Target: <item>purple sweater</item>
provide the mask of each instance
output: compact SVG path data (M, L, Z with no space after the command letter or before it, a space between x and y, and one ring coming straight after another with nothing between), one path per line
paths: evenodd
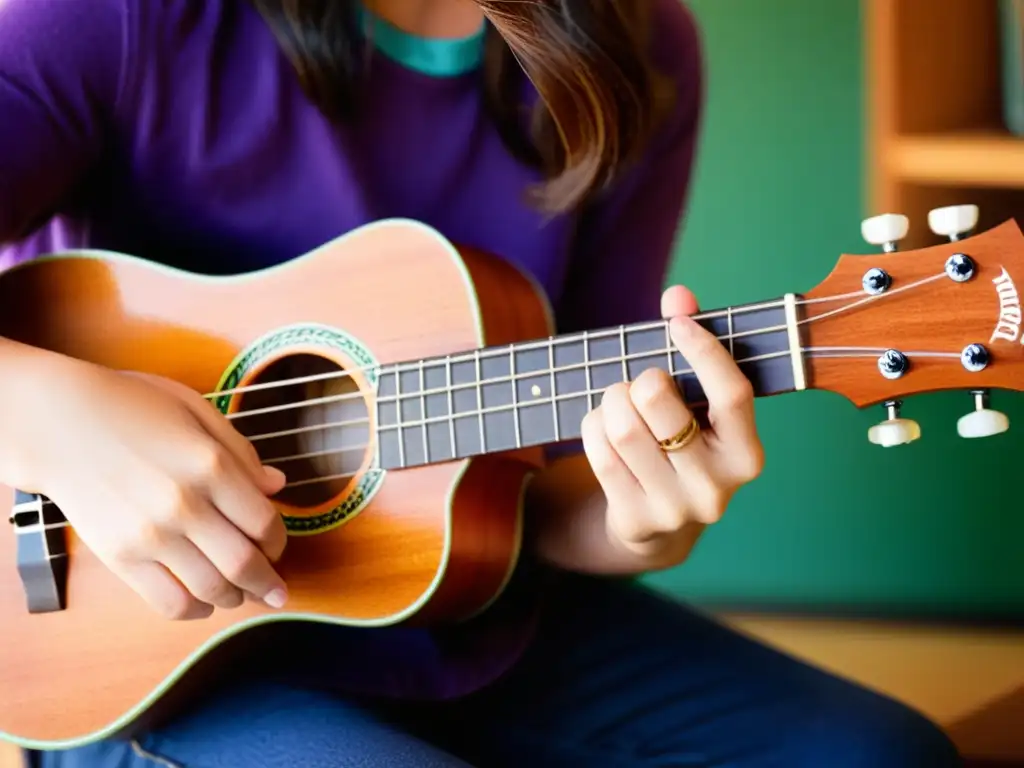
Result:
M525 188L538 177L508 154L482 105L476 74L480 64L481 36L446 42L417 38L377 21L368 97L356 122L333 126L306 100L268 28L245 0L0 0L0 270L45 252L86 247L124 252L199 273L238 273L281 263L372 220L390 217L419 218L454 241L506 258L532 275L550 298L560 330L600 327L658 317L660 294L688 189L702 98L700 47L693 19L678 0L657 0L656 59L679 86L679 106L643 164L589 212L546 220L523 202ZM501 600L486 617L452 634L409 630L334 631L332 681L350 690L422 697L448 697L474 690L507 669L530 638L531 601ZM313 652L318 677L324 675L324 658Z

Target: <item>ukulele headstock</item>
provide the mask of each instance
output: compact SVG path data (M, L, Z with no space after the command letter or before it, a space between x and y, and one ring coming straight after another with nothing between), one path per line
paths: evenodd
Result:
M1024 234L1012 219L981 234L970 234L978 222L978 208L968 205L932 210L927 220L932 231L947 242L915 250L899 251L897 246L910 227L906 217L887 213L863 221L863 238L883 251L874 255L842 255L831 274L802 298L801 329L810 386L842 394L859 407L883 403L888 419L871 430L869 437L876 444L891 445L910 442L921 435L916 423L899 417L901 400L915 394L947 390L964 390L972 394L974 410L957 423L962 437L984 437L1008 430L1008 418L987 406L990 389L1024 390L1024 340L1020 289L1024 291Z

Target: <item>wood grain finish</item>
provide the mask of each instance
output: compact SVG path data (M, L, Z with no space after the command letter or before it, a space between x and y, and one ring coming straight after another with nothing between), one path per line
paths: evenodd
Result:
M504 263L466 251L460 259L443 240L424 227L385 223L358 231L285 267L235 279L198 279L125 258L55 259L15 269L0 278L0 334L119 369L145 371L176 379L203 393L211 392L240 350L267 331L301 322L342 328L365 343L383 364L550 334L547 313L531 284ZM541 463L540 449L391 472L369 506L346 524L320 535L292 537L280 569L291 590L288 612L350 624L385 624L400 618L442 620L473 614L499 593L518 554L520 490L528 472ZM252 603L199 622L177 623L162 621L69 531L70 568L67 610L29 616L15 567L15 537L11 525L0 526L0 682L0 735L36 742L75 741L102 731L180 673L198 649L247 620L276 617L273 611ZM12 491L0 488L0 503L8 503Z

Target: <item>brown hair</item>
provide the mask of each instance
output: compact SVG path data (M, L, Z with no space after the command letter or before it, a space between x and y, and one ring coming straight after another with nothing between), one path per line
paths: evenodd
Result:
M476 0L489 22L483 77L484 101L508 149L518 158L541 170L546 180L535 198L546 211L559 212L578 206L611 182L643 152L670 104L667 82L657 73L650 58L651 0ZM297 73L305 93L329 119L344 120L357 108L361 39L350 0L250 0L269 25ZM540 98L528 122L522 119L523 74L531 80Z

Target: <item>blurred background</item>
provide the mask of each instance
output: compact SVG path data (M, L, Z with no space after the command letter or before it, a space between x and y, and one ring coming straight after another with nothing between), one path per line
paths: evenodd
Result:
M703 30L709 84L706 122L692 201L674 263L673 278L694 288L704 308L751 301L810 289L826 276L841 253L875 253L878 249L861 240L860 223L865 216L890 211L911 216L911 245L939 242L927 227L926 213L934 205L959 202L980 204L982 229L1023 208L1015 187L1024 189L1024 142L1003 134L999 0L687 0ZM884 450L867 442L867 429L884 418L881 406L861 412L840 396L812 391L759 401L759 422L769 459L763 477L740 493L725 519L710 531L685 567L649 578L650 583L705 605L936 617L1007 619L1024 614L1024 509L1018 484L1024 459L1024 395L996 392L991 406L1010 416L1010 433L982 440L965 441L956 435L956 420L973 408L969 394L957 392L910 398L902 414L921 423L922 438L914 444ZM897 139L876 137L891 122L900 139L937 146L917 162L928 168L890 174L884 169L904 160Z
M759 423L768 456L764 475L740 493L724 520L708 532L688 564L645 579L659 589L706 608L761 639L902 699L942 723L975 765L1024 765L1024 509L1018 484L1024 473L1024 393L995 392L991 406L1010 416L1010 432L978 441L958 438L955 421L974 407L967 392L949 392L909 398L901 415L919 422L923 436L911 445L883 449L867 442L867 429L885 417L880 407L860 411L838 395L810 392L759 400ZM707 113L692 200L680 238L671 278L693 287L705 309L809 290L825 278L841 254L877 253L860 235L861 219L885 211L910 216L910 233L901 246L918 247L941 242L928 228L927 213L932 207L969 202L980 206L980 230L1024 214L1024 70L1021 58L1024 0L685 0L698 19L704 38L708 83Z

